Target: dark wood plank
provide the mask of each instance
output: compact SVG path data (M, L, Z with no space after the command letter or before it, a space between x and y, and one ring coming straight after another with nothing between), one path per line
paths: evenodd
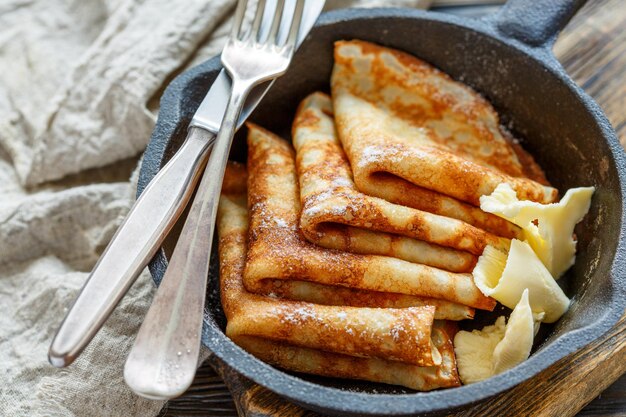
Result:
M217 417L222 416L237 416L232 395L224 383L223 380L208 363L205 363L198 371L191 387L183 396L167 403L165 407L161 410L160 416L177 417L205 416L209 415Z
M622 375L616 382L603 392L594 400L585 407L580 413L580 417L595 416L622 416L626 414L626 375Z
M582 350L565 358L530 380L517 386L513 389L460 413L451 414L450 417L477 417L495 415L534 416L573 416L594 398L626 372L626 316L603 337Z
M485 403L468 410L450 415L457 417L495 415L545 416L573 416L588 403L578 416L626 416L626 317L611 331L588 347L564 359L533 379ZM555 54L577 83L600 103L617 132L622 144L626 145L626 32L626 8L624 0L590 0L562 33L555 47ZM199 371L193 386L184 396L169 402L161 416L236 416L235 403L242 416L252 417L271 416L291 416L312 417L316 415L284 401L274 394L237 375L229 374L227 378L231 386L227 387L209 365L205 364ZM233 391L234 399L229 395L229 388Z
M555 46L554 51L559 60L575 81L601 105L620 138L622 145L626 145L626 3L622 0L589 0L587 4L572 20L562 33Z

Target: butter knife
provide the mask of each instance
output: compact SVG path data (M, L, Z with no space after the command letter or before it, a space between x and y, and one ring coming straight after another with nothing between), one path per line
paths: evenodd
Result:
M93 338L160 246L187 204L206 164L211 146L219 129L230 94L230 80L225 71L221 70L193 117L184 143L168 163L160 170L135 203L91 272L85 284L60 326L53 340L48 353L49 362L56 367L65 367L72 363ZM310 30L321 13L325 1L307 0L304 7L305 18L301 23L297 45L299 46ZM238 122L238 127L246 120L274 82L270 81L255 88L249 95ZM267 0L270 5L278 0Z

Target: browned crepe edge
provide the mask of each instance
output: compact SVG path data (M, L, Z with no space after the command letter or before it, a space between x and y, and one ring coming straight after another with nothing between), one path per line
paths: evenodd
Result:
M325 285L342 286L374 291L398 293L441 299L478 308L492 310L496 301L483 295L474 284L471 275L454 273L423 265L419 265L388 257L373 255L360 255L324 249L311 244L304 239L298 227L298 221L300 210L299 195L293 151L285 141L258 126L249 125L248 146L248 204L250 211L249 247L244 275L244 285L251 292L268 291L269 285L280 286L280 281L293 279L318 282Z
M357 186L366 193L378 196L376 186L368 183L370 175L382 172L387 172L421 187L449 195L478 207L480 195L488 195L502 182L508 183L517 191L520 198L546 203L553 202L558 195L555 190L523 177L521 165L518 172L506 173L511 161L517 161L517 154L501 136L498 126L497 114L485 100L468 87L453 81L446 75L420 60L402 52L361 41L338 41L335 50L335 66L331 83L335 105L337 125L340 136L352 165ZM350 125L358 120L349 115L344 118L341 107L336 104L350 95L361 100L375 100L371 97L365 97L347 81L357 69L351 59L344 57L340 50L345 47L357 47L365 54L375 55L371 71L377 74L371 77L373 83L396 83L400 85L407 82L384 65L381 57L385 54L392 56L404 67L417 74L435 75L439 82L454 85L455 91L470 97L474 100L459 107L458 97L436 90L434 86L424 85L432 90L429 104L462 113L469 123L481 132L499 136L500 145L490 160L491 165L495 164L500 170L476 162L457 155L460 151L450 152L443 143L433 142L432 146L411 147L379 131L380 137L374 137L371 131L368 138L367 128ZM357 136L360 144L369 143L374 147L378 147L378 161L369 161L357 150L351 149L350 142L356 140L350 136ZM386 109L405 119L407 114L420 118L408 109ZM420 171L407 172L405 161L419 161ZM491 120L489 129L480 126L480 118L473 118L476 112ZM506 150L506 156L497 153ZM379 103L384 102L380 97Z
M220 203L218 223L219 232L220 276L222 303L228 322L225 334L234 338L244 336L257 337L301 347L359 357L369 357L402 362L420 366L431 366L441 363L440 353L432 344L430 336L435 312L435 306L427 306L393 309L332 306L262 296L250 293L244 288L242 279L246 252L246 216L245 201L241 195L223 195Z

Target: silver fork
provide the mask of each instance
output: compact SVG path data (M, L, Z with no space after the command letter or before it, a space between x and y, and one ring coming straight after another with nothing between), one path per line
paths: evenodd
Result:
M285 73L293 55L305 0L297 0L292 15L285 14L283 0L279 0L268 35L260 40L260 29L265 9L265 0L259 0L254 19L248 32L243 30L243 22L248 0L239 0L232 30L221 57L222 63L232 79L232 91L219 132L192 206L159 289L140 329L125 366L124 375L127 384L138 394L148 398L165 399L180 395L189 387L195 374L198 359L210 255L218 203L226 165L236 126L245 99L252 88L260 83L277 77ZM279 26L283 15L292 21L284 42L279 42Z

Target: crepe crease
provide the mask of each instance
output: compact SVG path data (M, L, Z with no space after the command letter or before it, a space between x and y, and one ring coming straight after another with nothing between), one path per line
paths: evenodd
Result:
M438 299L442 310L460 308L450 303L483 309L493 309L496 301L483 295L475 285L469 273L456 273L425 265L417 264L386 256L358 254L322 248L306 241L298 226L300 211L300 195L296 171L294 151L286 141L255 125L249 125L248 144L248 203L250 211L249 245L244 275L244 282L248 290L259 293L274 293L293 280L312 282L329 286L345 287L384 293L397 293L414 296Z
M510 245L509 240L492 234L459 220L396 204L364 194L357 190L352 177L349 163L335 132L330 98L322 93L315 93L306 98L300 105L293 126L292 137L297 156L297 162L302 208L300 223L303 234L309 241L325 247L359 253L386 255L416 263L429 265L455 272L470 272L475 262L475 255L481 254L487 244L505 249Z
M480 209L478 200L504 182L513 188L520 199L549 204L557 198L557 191L550 187L540 167L500 125L496 112L480 95L422 61L401 52L360 41L335 42L335 62L331 82L332 96L315 92L304 99L298 107L292 129L293 145L259 126L248 123L248 165L229 163L218 214L221 295L227 321L226 334L236 343L265 362L293 371L401 385L421 391L460 385L452 342L457 328L453 321L474 317L474 308L492 310L497 303L478 289L470 272L487 246L508 250L512 239L524 238L521 228L510 222Z
M480 196L491 194L500 183L508 183L521 199L551 204L557 197L557 190L548 186L541 170L528 154L512 143L500 129L497 114L489 103L468 87L458 82L423 61L399 51L360 41L336 41L331 86L335 120L339 137L352 167L355 184L360 191L389 201L461 220L501 236L518 237L519 229L503 220L478 210Z
M245 288L243 278L246 261L248 226L248 214L245 190L233 177L236 172L240 181L246 181L239 168L233 171L230 165L218 212L221 298L228 323L225 332L233 341L264 361L294 371L403 385L418 390L428 390L459 385L452 343L456 327L443 322L433 321L435 310L434 306L426 306L397 309L367 308L323 305L300 301L288 300L251 293Z

